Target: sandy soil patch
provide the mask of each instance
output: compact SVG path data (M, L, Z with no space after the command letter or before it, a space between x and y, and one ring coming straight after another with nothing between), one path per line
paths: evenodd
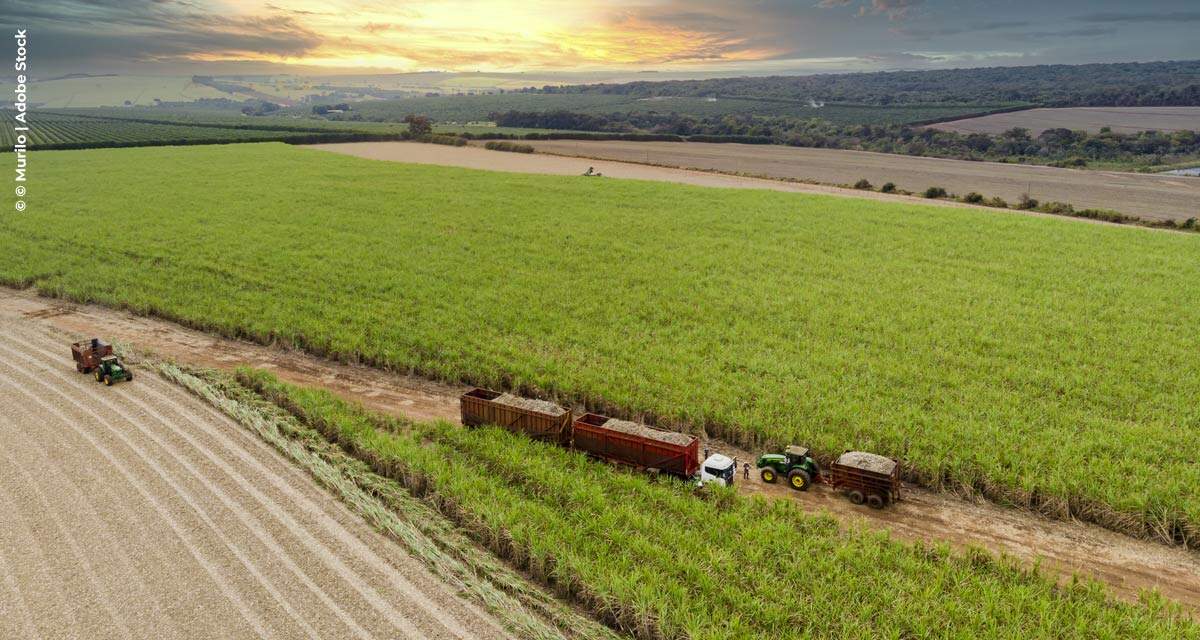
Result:
M504 638L508 636L493 619L445 587L418 562L375 531L260 440L187 393L146 370L135 368L135 380L108 388L74 371L66 338L46 320L5 312L0 325L0 393L6 408L0 415L0 590L0 638L34 638Z
M887 530L903 540L945 541L957 546L974 545L1029 561L1041 560L1044 567L1067 579L1076 572L1103 580L1120 596L1133 601L1143 589L1157 588L1170 598L1200 612L1200 554L1132 538L1091 525L1053 520L1023 510L1002 508L988 502L972 502L906 485L904 501L882 512L855 505L822 485L801 494L781 484L763 484L753 468L749 482L738 476L738 487L744 492L795 500L808 511L831 513L843 521ZM282 379L299 384L322 387L376 411L421 420L439 418L458 423L460 417L458 399L469 387L442 384L365 367L338 364L296 352L209 336L171 323L95 306L65 304L27 292L0 287L0 327L20 321L74 334L99 335L182 361L221 368L232 368L243 364L269 369ZM701 446L736 458L739 465L757 455L715 439ZM68 356L59 366L73 375ZM133 385L113 388L119 393L133 391Z

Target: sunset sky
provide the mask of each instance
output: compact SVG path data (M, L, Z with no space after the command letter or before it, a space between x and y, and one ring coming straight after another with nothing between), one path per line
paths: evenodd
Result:
M473 2L451 0L0 0L0 21L8 28L29 27L35 64L43 73L94 72L308 71L349 72L445 70L470 71L586 70L602 69L818 71L1200 58L1200 4L1192 0L1128 2L1108 0L809 0L799 1L619 0L607 2L552 0Z

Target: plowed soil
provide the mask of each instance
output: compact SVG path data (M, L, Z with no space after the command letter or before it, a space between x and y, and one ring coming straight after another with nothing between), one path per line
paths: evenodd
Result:
M804 509L832 514L847 524L887 530L900 539L947 542L958 547L972 545L1030 561L1041 560L1043 568L1067 579L1074 572L1106 581L1117 595L1133 600L1143 590L1157 588L1168 597L1200 612L1200 554L1135 539L1082 523L1051 520L1023 510L1003 508L987 502L977 503L908 486L902 502L881 512L855 506L823 485L798 493L781 484L764 485L753 468L748 482L737 476L741 491L797 501ZM226 369L244 364L271 370L282 379L298 384L322 387L377 411L423 420L439 418L456 422L459 417L458 396L468 388L393 374L371 368L338 364L296 352L214 337L166 322L94 306L65 304L24 291L0 288L0 327L15 322L36 323L80 337L100 336L183 362ZM102 389L73 372L66 343L46 346L46 357L61 355L57 370L37 392L46 394L63 385L86 392L78 399L82 404L96 391L130 394L142 378L125 388ZM703 446L736 458L739 464L753 460L753 454L713 439ZM10 367L0 370L0 376L17 376L10 354L13 348L0 342L0 354ZM98 415L108 415L108 405L101 404ZM38 384L21 375L22 385Z
M0 327L0 510L0 638L509 638L494 619L448 589L394 543L381 536L263 442L179 388L148 372L109 388L75 371L63 334L52 328L54 318L24 317L6 302Z

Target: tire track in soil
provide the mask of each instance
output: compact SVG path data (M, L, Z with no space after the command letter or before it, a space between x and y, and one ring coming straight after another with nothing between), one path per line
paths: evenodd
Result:
M11 346L8 340L0 340L0 352L6 353L7 363L0 363L0 383L6 379L20 380L17 393L29 399L31 403L17 402L18 407L35 405L42 408L44 412L52 414L65 430L75 429L78 437L88 441L88 449L98 451L123 472L127 484L144 491L144 483L137 479L127 466L115 459L113 452L86 432L85 427L74 426L78 421L90 425L104 425L109 431L108 435L109 441L122 438L121 429L128 429L127 425L122 425L120 420L114 422L102 417L103 413L107 418L120 417L124 412L124 418L132 420L137 423L138 419L145 419L145 415L136 418L133 414L138 414L138 409L126 413L116 404L119 400L109 400L113 395L124 396L132 394L137 388L131 385L146 383L146 377L140 377L128 387L105 388L90 382L83 382L83 377L74 372L72 367L62 367L62 373L56 367L47 365L24 353L24 349L29 349L44 358L58 359L56 355L46 349L31 347L32 342L42 343L52 349L56 344L48 339L39 340L33 339L23 333L23 339L26 343L23 349ZM504 635L497 624L489 620L481 620L481 616L469 616L465 619L470 621L469 628L476 632L483 632L478 634L468 632L455 635L472 636L484 635L488 638L497 638ZM71 405L65 411L85 417L85 420L77 420L55 407L41 400L41 396L47 395L39 392L43 389L53 390L50 396L63 401L61 405ZM415 638L442 638L449 635L437 628L419 628L413 627L406 635ZM80 391L80 395L89 396L89 401L84 404L72 399L68 393L53 394L55 387L54 383L42 382L54 377L63 383L61 388L73 391ZM167 405L157 417L163 417L163 413L179 412L179 409L187 409L188 402L199 402L180 390L181 401ZM150 377L151 385L159 384L168 391L174 389L167 383ZM307 503L301 508L305 512L319 506L315 503ZM386 617L374 611L368 611L367 615L373 619ZM259 628L253 631L258 635L266 635L265 630L260 623ZM137 449L136 445L126 438L123 442L130 448ZM395 629L380 635L390 638L396 634ZM332 502L332 498L328 498L332 508L342 508L340 503ZM240 427L232 425L229 432L241 433ZM198 419L198 412L188 410L193 420ZM16 362L27 365L23 370L17 371ZM99 400L97 409L91 409L92 400ZM209 531L215 536L219 533L214 525ZM407 603L409 598L395 598L397 602ZM452 596L446 591L439 595L444 596L452 601ZM229 636L245 636L245 633L232 632ZM345 633L332 633L328 635L341 638ZM380 539L384 546L391 545L390 540ZM240 602L239 594L234 593L231 599ZM238 444L230 442L229 447L234 449L238 448ZM476 610L464 607L463 610L473 614ZM149 459L143 459L139 463L155 463ZM468 628L468 624L463 620L461 628ZM182 496L182 490L177 484L175 488ZM109 397L95 396L96 391ZM143 404L140 412L150 407ZM387 574L386 569L379 569L380 573ZM278 630L278 626L272 626L271 631ZM130 400L130 397L122 397L122 400ZM395 591L388 595L395 597ZM142 429L142 425L138 424L138 429ZM436 579L429 579L436 584ZM305 478L310 485L312 481ZM139 401L133 402L137 406ZM263 443L258 443L261 448ZM269 452L274 455L274 451Z
M430 636L430 629L420 629L413 627L401 629L409 636ZM126 419L131 419L130 415L126 414L122 412L120 407L116 406L114 402L102 401L113 413L118 414L122 414ZM448 618L443 618L443 622L450 622L452 627L458 627L455 635L462 636L466 635L461 625L456 622L452 621L448 621ZM61 380L68 383L75 382L71 377L62 376L61 373L56 373L55 371L54 375L59 376ZM45 349L38 349L38 351L41 351L43 356L50 358L55 358L54 354L43 350ZM109 391L110 394L112 391L116 391L116 393L120 393L120 391L125 385L117 385L119 386L112 389L103 389L103 391ZM418 597L419 603L423 599L427 606L436 609L433 604L423 597ZM403 584L404 587L406 587L409 593L419 593L414 591L412 585L407 584ZM396 616L396 611L393 609L387 611L385 607L384 614L389 614L395 618ZM148 433L145 434L149 436L153 439L156 439L157 444L161 444L163 448L170 448L165 444L158 440ZM137 403L139 405L144 409L148 408L141 402L133 398L133 403ZM494 629L497 633L492 635L498 635L500 634L498 626L494 626L494 622L490 627ZM296 522L286 522L286 524L289 528L294 526ZM128 446L136 448L134 445L127 441L125 441ZM377 613L373 611L371 617L379 617ZM248 487L252 484L245 481L247 480L243 479L242 480ZM157 418L162 418L162 414L155 413ZM145 378L139 378L139 382L145 382ZM75 373L71 372L69 376L74 376L78 377ZM139 454L145 456L144 451L139 451ZM437 616L435 611L432 617L436 618ZM192 468L191 467L191 471L196 472L196 469ZM138 421L134 419L134 423L138 424ZM161 384L165 385L167 384L160 381ZM173 405L173 407L178 407L178 405ZM274 455L274 450L270 452ZM186 462L180 461L180 463L186 463ZM444 634L435 634L439 636ZM28 336L26 336L26 340L28 340ZM154 381L153 377L150 381ZM240 432L239 428L236 432ZM184 396L187 397L190 399L190 396ZM31 362L32 364L32 360L27 360ZM150 383L154 385L154 382ZM370 597L370 594L367 595Z
M778 485L765 485L753 474L750 482L739 482L742 492L792 500L808 511L829 513L845 523L887 530L901 540L949 543L958 548L975 546L1030 562L1041 561L1042 568L1068 581L1075 572L1106 582L1117 596L1134 602L1143 590L1156 589L1200 615L1200 553L1129 537L1087 524L1050 519L1035 513L979 501L971 501L906 485L904 502L880 512L856 506L822 486L802 494ZM459 423L458 397L469 387L440 383L362 366L341 364L299 352L217 337L165 321L92 305L76 305L39 297L33 292L0 287L0 319L25 319L81 338L96 335L130 344L143 351L195 365L227 370L244 365L270 370L284 382L324 389L375 411L415 420L442 419ZM711 439L705 446L745 461L756 456L727 443ZM60 346L64 359L70 357L67 343Z
M413 583L411 577L404 574L343 526L337 519L283 478L285 474L301 475L299 470L285 462L276 474L268 474L265 479L279 496L301 508L302 516L312 516L312 521L306 518L306 528L320 527L332 542L356 560L354 571L370 573L399 591L411 593L424 612L457 637L466 638L470 635L460 621L442 613L441 608L423 595L423 590ZM173 429L176 433L188 441L197 451L201 451L231 477L235 477L246 489L265 503L269 500L241 473L235 470L226 462L209 454L207 450L220 448L243 463L243 468L251 470L262 462L250 456L247 449L260 444L242 429L211 439L207 446L201 446L183 430ZM146 386L149 392L188 420L191 425L208 436L214 436L213 428L190 407L185 407L157 387L174 388L156 377ZM299 525L283 512L288 530L302 530ZM235 445L230 435L247 441ZM314 537L306 536L315 544L320 544ZM278 511L277 503L271 510ZM329 555L327 551L321 551L322 555Z
M221 566L229 563L223 559L209 559L201 551L208 536L188 533L192 531L210 532L189 523L184 523L145 487L144 479L137 477L125 463L117 459L109 449L84 430L76 426L77 422L50 404L43 402L37 394L22 386L17 386L16 390L42 409L38 416L30 416L30 422L53 415L61 426L70 429L90 447L102 456L111 467L117 470L129 486L135 487L143 500L151 505L160 517L168 523L176 536L197 563L203 567L228 602L234 605L255 636L262 638L276 637L276 633L269 633L265 622L247 606L241 593L230 582L229 567ZM88 414L92 420L88 424L99 424L103 418L76 401L57 393L46 385L40 385L49 388L48 396L58 396L67 401L75 412ZM0 374L9 374L3 367L0 362ZM78 628L77 621L71 628Z
M125 584L136 583L137 593L127 598L140 606L149 605L153 626L139 631L137 637L154 637L160 639L188 637L194 622L180 615L179 603L186 602L187 591L167 594L161 581L153 586L147 583L146 576L153 575L153 567L164 566L167 561L147 535L152 525L136 514L129 506L129 500L113 491L114 481L97 473L97 466L71 454L72 447L53 435L60 445L54 450L54 456L41 444L46 428L45 424L35 427L42 431L34 438L24 437L16 445L36 449L36 456L40 461L39 468L54 475L56 485L71 493L71 498L90 519L103 529L103 536L92 536L92 541L105 557L114 558L125 572L122 578ZM140 549L136 556L131 556L119 541L139 543ZM6 424L15 430L16 426L11 418L0 414L0 426ZM13 447L18 438L13 438L5 447ZM24 435L32 435L30 429Z
M242 491L256 500L281 522L279 532L273 536L277 541L282 535L299 534L306 544L304 555L316 554L338 570L341 579L353 584L363 598L371 602L379 613L396 618L402 615L343 565L339 557L308 533L308 529L285 512L276 501L266 496L246 476L212 453L211 449L229 434L223 434L208 446L204 446L185 430L172 426L167 418L137 397L123 394L124 385L118 385L114 391L168 428L225 475L237 482ZM434 619L457 637L467 637L468 633L460 622L447 616L410 581L394 572L377 572L373 567L386 566L386 562L327 514L316 504L298 492L278 476L268 475L267 480L286 494L286 501L297 503L303 514L321 514L319 521L331 540L350 548L367 562L355 569L376 573L399 591L412 594L411 598L423 608L424 614ZM186 419L196 431L214 435L214 429L206 425L191 408L165 394L156 387L174 390L169 384L153 376L138 378L139 386L162 400L165 408ZM197 477L212 477L215 473L201 473L181 460L176 449L164 443L153 434L143 429L145 434ZM262 462L252 458L245 447L226 448L245 462L247 473L254 473ZM40 354L53 361L55 354L43 348L38 348ZM24 335L27 345L32 346L37 337ZM244 435L244 431L239 428L229 433ZM294 466L285 464L284 468L295 472ZM326 606L337 607L332 601L326 601ZM252 446L261 446L256 440Z
M106 613L123 638L147 638L151 635L158 635L157 630L149 626L138 610L130 610L130 592L136 592L140 602L149 603L151 610L161 611L157 601L147 590L143 577L132 571L132 561L119 546L113 544L113 533L96 508L76 486L64 479L64 475L42 448L31 445L24 437L5 438L5 447L0 447L0 454L8 466L20 474L40 506L34 513L54 514L54 518L48 520L60 529L58 538L66 542L97 596ZM117 561L108 567L97 567L88 558L97 551ZM0 415L0 425L7 425L9 433L18 433L16 426L6 415ZM80 532L92 534L88 538L88 549L84 549L77 536ZM36 460L37 473L41 475L41 483L25 467ZM58 496L63 508L55 509L46 494ZM125 621L131 621L137 625L132 628Z

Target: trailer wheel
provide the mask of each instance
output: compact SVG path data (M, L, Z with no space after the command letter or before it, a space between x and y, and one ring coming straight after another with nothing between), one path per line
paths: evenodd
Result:
M797 469L789 473L789 483L793 489L801 491L807 491L812 482L811 477L806 471Z
M852 490L847 494L849 499L852 503L856 505L860 505L864 503L865 498L864 494L858 490Z
M885 500L881 495L873 493L866 497L867 503L869 507L876 509L882 509L885 505Z
M112 379L110 375L106 375L103 377L103 381L106 386L112 386Z
M132 372L128 372L127 375L126 379L127 381L131 381L133 380L133 376Z
M760 476L764 483L775 483L777 479L777 475L774 469L770 467L766 467L761 470Z

